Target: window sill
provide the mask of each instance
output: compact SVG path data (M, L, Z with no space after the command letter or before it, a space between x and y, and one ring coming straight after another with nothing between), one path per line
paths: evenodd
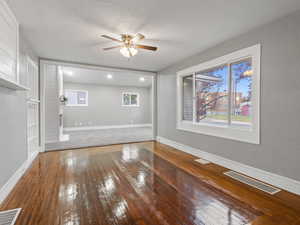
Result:
M64 105L67 107L88 107L88 105Z
M194 133L202 134L212 136L228 139L249 143L256 144L260 144L259 132L253 129L249 128L230 127L226 125L219 125L201 124L197 124L192 122L186 121L182 121L178 123L176 129Z
M122 105L122 107L139 107L139 105Z

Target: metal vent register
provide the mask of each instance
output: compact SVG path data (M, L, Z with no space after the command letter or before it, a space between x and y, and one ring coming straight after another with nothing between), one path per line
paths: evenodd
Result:
M208 164L211 162L204 159L200 158L198 159L195 160L195 161L201 164L205 164L203 165Z
M0 225L14 225L18 216L21 211L21 208L16 208L18 209L9 210L0 212Z
M279 193L277 192L281 191L280 189L273 187L262 182L258 181L254 179L241 174L234 171L226 171L228 172L224 172L224 174L236 180L263 191L273 195L274 194Z

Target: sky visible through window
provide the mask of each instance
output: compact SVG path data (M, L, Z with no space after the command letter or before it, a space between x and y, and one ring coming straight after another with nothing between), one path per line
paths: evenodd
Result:
M238 80L242 75L242 79L240 79L239 84L236 90L238 92L242 93L242 95L246 97L249 93L251 90L251 85L249 85L249 83L251 79L251 77L244 77L243 79L243 72L251 70L251 63L248 61L243 61L233 64L232 65L232 72L234 80ZM215 69L205 73L200 73L210 76L218 77L222 79L223 81L227 80L228 66L223 66L225 67L219 67ZM226 91L228 87L228 86L227 82L222 82L220 86L214 85L210 90L214 92L218 91Z

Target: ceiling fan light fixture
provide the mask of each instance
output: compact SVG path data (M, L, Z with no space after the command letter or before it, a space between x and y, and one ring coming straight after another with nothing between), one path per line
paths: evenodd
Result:
M103 50L121 49L120 50L120 52L124 57L129 58L136 55L138 53L138 49L154 51L157 51L158 48L157 47L140 44L136 43L138 42L146 38L145 37L145 36L139 33L135 34L137 35L121 34L121 39L117 39L113 37L111 37L107 35L102 35L102 37L110 40L116 42L121 43L123 44L113 46L111 47L103 48Z
M136 48L132 47L122 47L120 50L120 52L124 57L129 58L132 56L135 56L138 52L138 50Z

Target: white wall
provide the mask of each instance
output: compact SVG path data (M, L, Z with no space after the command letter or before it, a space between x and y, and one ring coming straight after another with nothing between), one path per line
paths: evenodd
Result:
M88 106L75 107L71 106L64 106L64 127L93 126L127 125L132 124L150 124L152 120L151 102L152 98L151 93L151 88L118 86L107 86L88 84L68 83L64 83L64 89L83 90L88 90ZM139 103L140 103L139 107L126 107L122 106L122 92L132 92L139 93L140 97Z

